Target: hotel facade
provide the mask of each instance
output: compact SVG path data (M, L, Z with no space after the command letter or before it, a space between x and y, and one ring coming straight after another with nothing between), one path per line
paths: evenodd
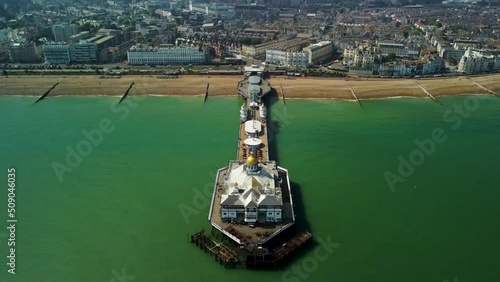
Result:
M176 64L183 64L187 63L194 64L201 64L205 62L206 58L205 53L197 47L151 47L133 46L127 53L128 60L129 64L136 65L153 65Z

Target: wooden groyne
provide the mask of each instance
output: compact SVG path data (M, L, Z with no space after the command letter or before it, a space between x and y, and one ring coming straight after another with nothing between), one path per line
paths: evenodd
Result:
M204 103L207 101L209 93L209 83L207 83L207 86L205 95L204 99Z
M439 102L428 90L424 88L421 84L417 83L417 84L423 92L427 95L433 100L437 103L441 105L442 106L443 106L442 103Z
M478 83L474 81L469 78L467 78L467 79L480 88L497 97L500 97L499 95L498 95L493 91Z
M34 102L37 103L45 98L49 95L51 91L57 87L58 84L59 86L59 82L56 83L49 89L36 101Z
M130 91L135 84L135 82L132 82L122 97L119 102L120 103L127 97Z
M347 84L353 96L360 106L361 107L363 107L361 103L356 94L356 93L352 87L348 84Z
M282 85L280 85L281 92L284 105L285 103L286 105L286 99L284 91Z

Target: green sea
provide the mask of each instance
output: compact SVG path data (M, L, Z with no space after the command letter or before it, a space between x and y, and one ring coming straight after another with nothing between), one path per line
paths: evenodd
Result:
M118 106L118 97L76 97L48 98L34 105L35 97L0 97L0 235L0 281L53 282L270 281L409 282L500 282L500 98L492 96L439 97L442 106L429 99L392 99L363 101L361 108L357 103L335 100L300 100L274 101L271 107L272 155L290 173L299 227L312 231L316 242L283 269L271 271L257 271L224 268L188 241L188 234L210 226L207 220L209 195L216 170L236 155L239 106L242 102L235 97L209 98L205 104L200 97L149 97L139 100L131 96ZM8 188L8 168L16 169L15 276L9 272Z

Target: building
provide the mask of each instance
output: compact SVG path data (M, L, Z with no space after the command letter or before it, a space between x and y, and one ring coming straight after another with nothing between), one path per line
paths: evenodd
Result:
M84 31L77 34L70 36L68 42L80 42L78 41L86 39L90 38L90 32L88 31Z
M112 48L113 47L118 45L117 38L117 36L112 34L114 32L108 33L113 35L100 34L87 40L90 43L94 43L96 46L97 57L97 61L101 63L106 63L111 62L113 61Z
M259 164L259 160L251 154L243 165L236 161L230 162L223 192L220 199L221 215L221 220L236 220L239 216L247 223L253 224L259 221L263 223L268 222L281 222L283 205L282 195L280 187L276 185L276 180L279 176L275 162L264 163Z
M418 57L419 55L419 51L414 49L411 49L407 47L403 44L397 43L388 43L380 42L378 45L378 50L381 55L386 56L387 56L392 53L399 57Z
M33 63L38 62L39 58L36 52L36 48L35 44L33 42L29 43L11 43L8 48L9 57L11 62L24 63Z
M129 64L138 65L144 65L185 64L201 64L205 62L205 53L196 47L145 47L138 45L132 47L127 53Z
M439 56L445 60L455 59L457 62L461 59L465 52L465 50L463 49L456 49L452 47L442 47L439 52Z
M392 43L379 43L378 46L378 51L382 54L380 55L386 56L392 53L393 53L397 56L401 57L405 57L407 54L407 52L404 44Z
M406 76L410 76L416 73L417 65L412 65L399 62L393 62L389 63L383 64L378 68L378 74L381 76L393 77Z
M421 74L423 75L436 74L441 73L444 65L444 62L442 58L438 57L436 58L426 60L421 64L422 68Z
M97 63L98 60L97 55L97 45L94 43L87 40L80 40L80 43L73 43L69 45L70 63Z
M317 64L323 62L327 60L332 56L333 50L333 43L330 41L323 41L303 48L303 52L307 53L308 57L308 64Z
M308 54L304 52L290 52L278 50L266 50L266 62L274 64L279 64L288 67L292 67L307 68L308 64Z
M375 51L371 48L366 48L361 46L357 48L348 48L344 49L343 54L343 63L350 67L354 67L361 70L372 70L375 60L376 55Z
M78 26L74 24L58 24L52 26L52 31L55 43L56 42L67 42L69 41L71 36L78 34Z
M45 44L42 49L43 49L43 53L45 58L45 62L49 64L69 64L71 60L70 59L69 45L68 44L60 43L52 43L48 44Z
M457 72L468 74L472 74L484 72L489 72L494 71L500 69L500 57L488 54L483 50L475 50L469 47L465 52L460 61L458 65Z
M278 50L290 52L298 52L308 43L308 39L294 38L296 39L286 39L274 41L266 42L255 46L249 45L242 45L242 55L247 56L254 58L264 58L267 50Z
M454 41L453 46L454 49L458 50L460 49L465 50L468 48L479 48L480 44L479 41L475 40L471 40L459 39Z

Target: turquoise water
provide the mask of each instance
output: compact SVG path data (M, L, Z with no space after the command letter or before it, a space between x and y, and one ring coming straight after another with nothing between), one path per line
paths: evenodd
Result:
M149 97L116 106L117 97L83 97L49 98L33 106L34 97L0 97L0 151L2 182L7 184L7 168L15 166L17 183L16 276L7 273L7 188L0 191L0 281L316 281L454 281L499 281L500 233L499 219L500 99L489 96L478 96L473 99L464 97L441 98L443 107L427 99L394 99L363 102L363 108L352 102L329 100L287 100L286 106L280 101L272 105L277 153L279 164L289 169L301 226L309 229L317 239L336 243L334 251L319 261L315 253L324 251L319 243L298 257L290 267L277 271L226 270L186 240L189 234L203 227L207 228L208 200L203 187L211 187L215 171L235 156L239 102L235 97L210 98L205 105L200 97ZM420 151L413 141L430 139L435 128L441 128L447 141L435 144L435 150L391 189L384 175L388 171L398 176L399 155L408 160L412 152ZM104 122L106 131L91 147L82 130L95 131ZM465 102L470 106L462 114L444 113ZM79 150L84 153L70 164L66 160L69 150ZM57 175L53 167L56 162L59 169L65 165L68 170Z

